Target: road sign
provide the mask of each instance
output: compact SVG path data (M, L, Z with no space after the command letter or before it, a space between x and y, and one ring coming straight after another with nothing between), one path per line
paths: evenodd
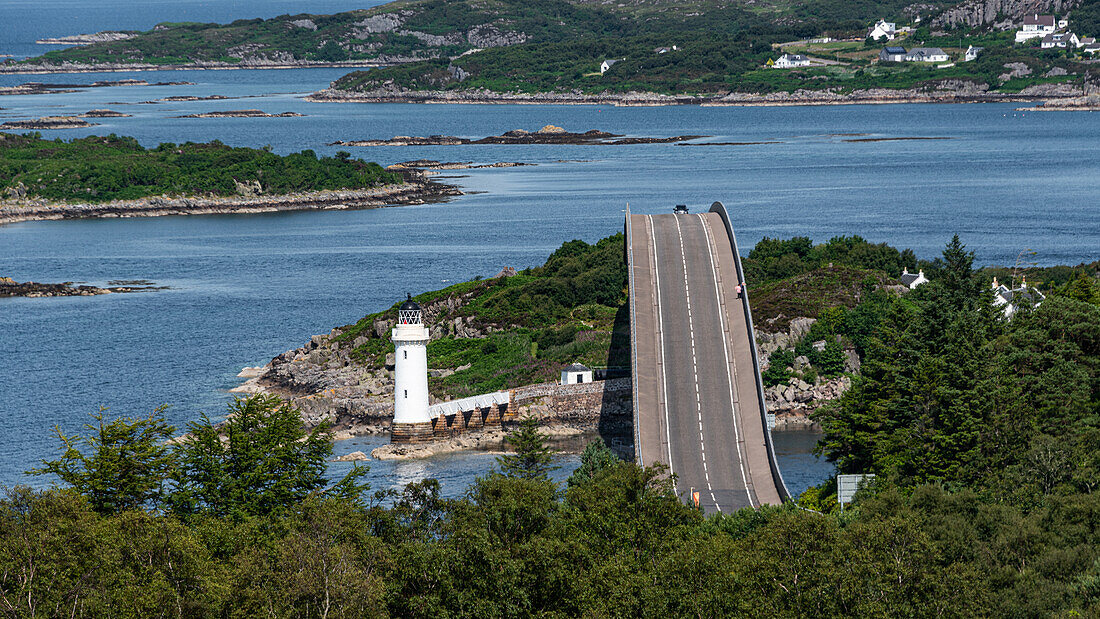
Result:
M847 474L837 476L837 499L839 504L843 507L846 503L851 503L854 496L859 488L873 480L875 476L874 474Z

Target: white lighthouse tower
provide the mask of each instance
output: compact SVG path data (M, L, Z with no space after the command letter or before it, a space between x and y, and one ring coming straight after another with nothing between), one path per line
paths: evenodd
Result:
M391 430L391 440L395 443L419 442L432 436L432 421L428 411L428 396L426 347L429 340L429 330L423 325L421 307L410 297L399 307L397 324L392 331L392 340L395 346L395 412Z

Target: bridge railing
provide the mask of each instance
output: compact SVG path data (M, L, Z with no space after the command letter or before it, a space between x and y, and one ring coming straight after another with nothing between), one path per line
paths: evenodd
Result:
M784 481L775 456L767 410L757 347L755 340L755 332L751 314L748 291L745 285L744 273L736 239L726 207L720 202L713 202L709 212L717 213L723 221L732 247L738 280L742 285L741 299L746 318L750 351L752 359L759 404L770 468L777 485L777 489L783 502L791 498Z
M634 278L633 270L634 266L630 213L630 207L627 203L626 212L624 259L627 263L629 288L629 314L631 338L631 367L632 401L634 444L635 461L641 464L640 420L639 415L637 375L638 377L636 337L636 321Z

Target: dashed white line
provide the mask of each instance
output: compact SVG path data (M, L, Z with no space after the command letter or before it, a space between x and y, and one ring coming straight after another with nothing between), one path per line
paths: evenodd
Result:
M665 401L665 414L666 442L668 447L669 465L669 472L670 476L674 474L674 468L672 460L672 448L668 413L667 392L667 376L665 360L665 348L663 340L664 335L663 308L661 303L659 265L657 242L651 215L646 215L647 224L650 240L653 248L654 268L654 277L656 289L656 298L658 309L658 323L660 335L659 339L661 363L661 370ZM674 480L674 494L678 492Z
M750 506L756 507L752 494L749 489L748 478L746 470L745 456L742 447L742 438L737 416L737 410L734 400L734 385L730 368L730 358L727 341L725 316L722 310L721 298L718 286L718 278L713 253L711 249L712 238L706 221L702 214L697 214L704 230L709 260L711 266L717 304L717 311L720 320L721 336L725 358L725 364L728 384L730 389L730 402L741 474Z
M678 217L674 217L678 235L681 255L687 308L687 312L694 380L693 382L696 394L698 416L699 420L699 437L701 450L705 450L705 444L701 411L702 409L696 358L696 349L693 324L691 295L686 263L686 256L681 228ZM709 476L709 472L704 455L703 460L704 477L709 494L717 510L721 513L721 508L716 499Z

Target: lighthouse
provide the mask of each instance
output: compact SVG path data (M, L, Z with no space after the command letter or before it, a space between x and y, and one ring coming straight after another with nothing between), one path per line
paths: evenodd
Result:
M421 307L409 297L399 308L397 325L392 329L392 340L395 346L395 366L394 415L391 431L391 442L396 443L415 443L431 438L433 430L428 408L427 367L426 349L430 333L423 323Z

